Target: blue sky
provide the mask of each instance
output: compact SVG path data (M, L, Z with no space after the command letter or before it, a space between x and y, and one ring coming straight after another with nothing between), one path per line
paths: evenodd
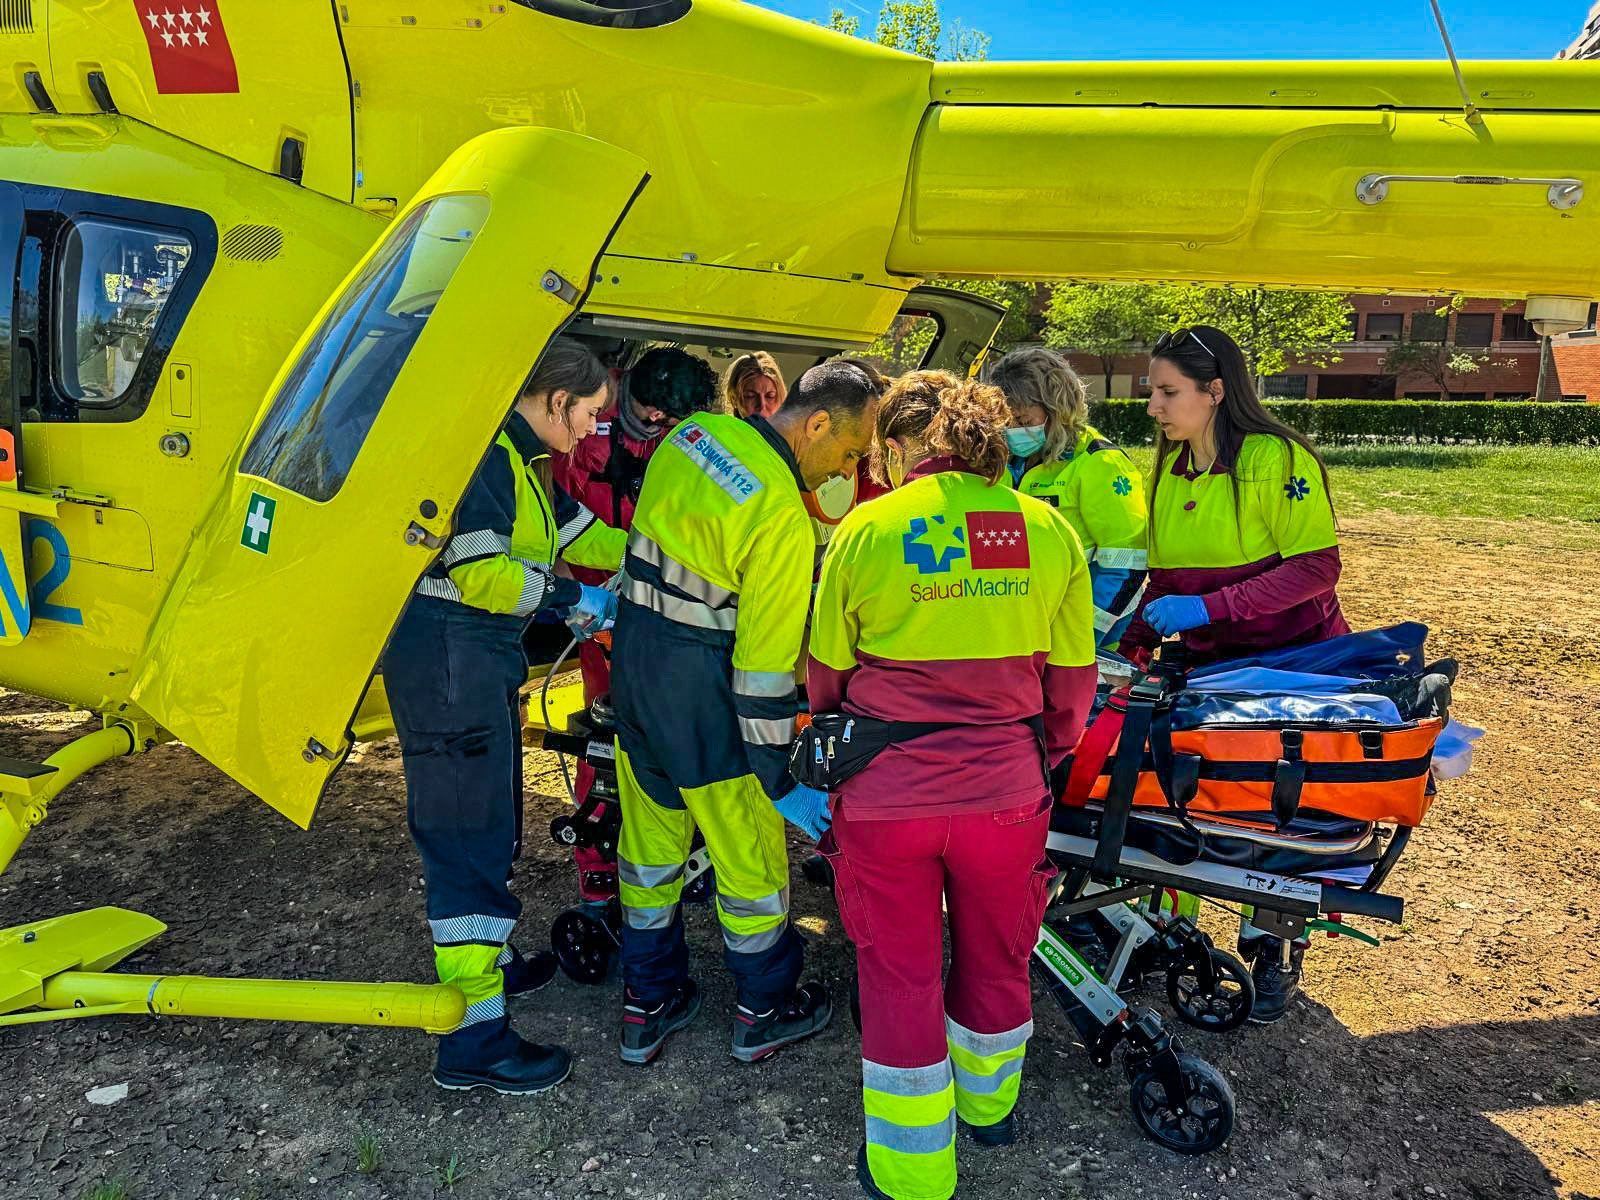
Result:
M1427 0L1379 0L1375 3L1323 3L1300 10L1292 1L1215 0L1205 5L1183 0L1144 0L1140 3L1064 3L1058 0L942 0L944 15L992 35L992 59L1432 58L1444 55ZM1550 58L1571 42L1585 21L1589 0L1441 0L1457 53L1464 58ZM766 7L806 19L823 19L835 5L862 18L864 33L874 27L878 0L758 0Z

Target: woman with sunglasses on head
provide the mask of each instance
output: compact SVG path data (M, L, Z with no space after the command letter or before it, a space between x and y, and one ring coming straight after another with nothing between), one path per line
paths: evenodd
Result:
M1136 661L1146 661L1163 638L1179 636L1191 665L1325 640L1349 632L1335 589L1342 567L1326 469L1307 437L1271 415L1257 398L1243 353L1232 339L1214 327L1200 325L1166 334L1156 344L1151 359L1149 414L1158 426L1156 468L1149 485L1149 577L1137 617L1122 638L1121 651ZM1298 989L1303 943L1291 946L1246 924L1241 930L1240 953L1253 961L1258 1000L1251 1019L1264 1024L1280 1019Z
M1011 482L1022 492L1044 500L1061 511L1080 539L1090 572L1097 647L1114 651L1132 618L1146 570L1146 508L1143 477L1125 453L1088 424L1088 395L1083 383L1061 354L1039 346L1009 352L986 371L986 380L1004 392L1013 422L1006 432Z

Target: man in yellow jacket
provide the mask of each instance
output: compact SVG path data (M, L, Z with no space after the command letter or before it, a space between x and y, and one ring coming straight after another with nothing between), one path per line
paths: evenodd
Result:
M731 1052L742 1061L755 1061L824 1027L832 1013L827 991L820 983L799 984L804 948L788 919L789 867L783 827L785 816L816 838L827 825L827 795L795 786L786 769L797 705L795 675L810 599L816 538L802 494L834 477L851 474L869 448L878 384L857 365L827 362L798 379L785 406L769 418L708 414L681 423L650 462L634 518L613 644L613 697L618 723L618 772L623 817L618 866L624 921L621 960L625 989L620 1048L625 1062L646 1064L699 1010L679 908L693 832L698 825L715 869L726 962L738 988Z

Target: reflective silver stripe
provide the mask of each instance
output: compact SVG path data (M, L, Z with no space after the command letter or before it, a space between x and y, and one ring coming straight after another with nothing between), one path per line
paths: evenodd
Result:
M864 1088L895 1096L916 1097L940 1094L952 1081L952 1064L947 1056L943 1061L929 1066L910 1068L889 1067L866 1059L862 1060L863 1082Z
M740 716L738 720L743 741L748 744L762 746L788 746L794 739L794 724L792 719L758 719Z
M479 1023L503 1018L506 1013L504 992L500 992L477 1002L467 1007L462 1022L455 1028L460 1029Z
M645 582L626 577L621 595L632 603L650 609L666 619L677 623L706 629L731 632L736 628L737 608L715 609L701 603L669 595Z
M787 698L796 694L796 682L792 672L776 672L735 670L733 678L733 688L736 693L751 697L770 698Z
M980 1057L988 1057L1023 1047L1034 1032L1032 1020L1015 1029L993 1034L976 1033L946 1016L947 1038L950 1044Z
M733 897L718 893L718 903L723 913L731 917L781 916L789 912L789 891L787 887L780 891L763 897L752 899Z
M442 557L446 568L452 567L463 560L471 558L483 558L511 551L511 541L509 537L490 530L477 530L454 535L447 544Z
M515 925L515 920L484 915L470 915L429 921L433 941L437 944L444 944L472 942L499 945L507 941Z
M438 578L430 576L424 576L419 582L416 590L417 594L444 599L460 603L462 599L460 590L451 580Z
M653 540L641 533L633 532L627 547L628 553L644 562L656 567L667 585L714 608L720 608L737 602L737 593L714 583L667 555Z
M624 905L623 910L626 923L629 928L641 930L653 930L666 929L672 926L679 906L675 903L670 905L655 907L637 908Z
M671 882L682 877L686 865L682 863L661 865L641 865L635 864L619 856L617 862L618 874L620 881L639 888L654 888Z
M956 1125L954 1109L948 1116L936 1124L923 1126L900 1126L880 1117L868 1116L866 1120L866 1136L869 1144L904 1154L932 1154L947 1150L954 1141Z
M503 967L509 964L513 961L513 953L508 943L501 951L495 962L495 967Z
M517 559L524 571L524 580L518 602L514 612L516 616L529 616L538 610L544 598L546 592L553 582L553 574L547 565L533 563L527 559Z
M578 512L557 530L557 549L564 550L598 520L596 515L578 502Z
M1112 628L1121 618L1120 614L1115 614L1095 606L1093 613L1093 627L1096 633L1103 634Z
M1098 565L1112 569L1146 570L1148 565L1148 555L1146 550L1119 548L1097 548L1090 557L1090 561Z
M972 1095L993 1095L999 1091L1004 1081L1020 1073L1023 1068L1024 1058L1019 1056L1002 1062L994 1073L989 1075L977 1074L964 1069L958 1063L954 1067L954 1080L957 1088Z
M723 933L726 947L730 952L744 954L754 954L763 952L778 944L788 927L787 921L780 921L772 929L753 933L737 933L724 926Z

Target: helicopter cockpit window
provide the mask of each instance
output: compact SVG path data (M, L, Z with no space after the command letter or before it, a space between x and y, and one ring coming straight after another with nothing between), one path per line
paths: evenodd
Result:
M82 407L113 407L124 398L151 343L159 321L190 260L194 246L181 234L96 218L84 218L73 222L63 238L57 271L57 375L63 392Z
M437 197L412 210L386 237L385 242L337 302L283 384L244 455L240 469L321 502L332 498L342 485L393 384L441 296L487 218L490 200L477 194Z

